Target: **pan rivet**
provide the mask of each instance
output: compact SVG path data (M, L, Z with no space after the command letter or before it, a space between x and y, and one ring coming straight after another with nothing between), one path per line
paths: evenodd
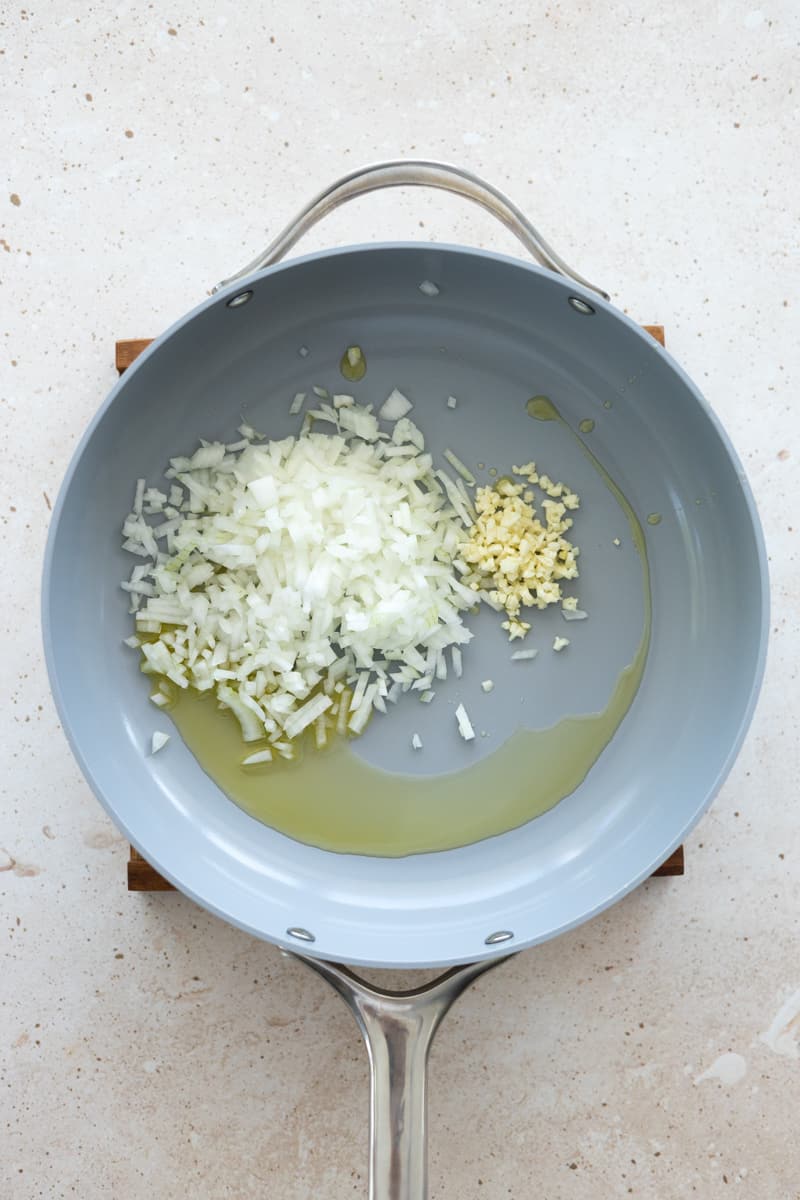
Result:
M313 942L316 940L314 935L309 931L300 927L291 927L286 930L287 935L301 941L308 942Z
M226 302L226 306L230 308L235 308L246 304L252 297L254 293L252 289L240 293L232 297Z
M491 934L485 938L485 945L493 945L505 942L512 939L514 935L513 931L501 930Z
M570 296L567 301L574 310L583 315L594 315L596 309L586 301L576 296Z

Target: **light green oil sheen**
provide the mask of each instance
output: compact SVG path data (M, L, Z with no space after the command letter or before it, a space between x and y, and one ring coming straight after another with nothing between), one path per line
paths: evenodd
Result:
M308 741L298 762L279 761L254 768L239 767L242 756L258 747L243 745L236 720L198 692L182 693L169 714L201 766L226 794L250 814L288 836L328 850L382 856L398 856L453 848L513 829L548 810L578 786L609 741L633 699L641 677L640 651L635 661L622 672L606 710L600 714L563 720L549 730L516 733L496 752L464 770L432 778L389 774L363 763L345 741L319 752Z
M360 347L353 346L346 349L339 363L341 375L350 382L355 382L364 378L367 368L367 363L363 351ZM350 362L349 353L352 350L359 350L359 356L354 364Z
M651 612L649 579L643 530L628 501L588 448L580 442L585 453L625 512L642 565L645 612L643 635L633 661L622 670L605 709L600 713L563 719L547 730L515 732L497 751L465 769L436 777L403 776L382 771L360 761L347 741L335 741L328 749L317 751L308 737L296 762L279 761L252 768L240 767L241 759L266 743L243 744L234 716L218 709L213 699L195 692L180 692L169 714L203 769L231 799L256 818L292 838L332 851L392 857L454 848L514 829L548 810L577 788L614 734L632 702L640 684L649 645ZM528 411L535 419L564 421L549 398L537 397L528 402Z

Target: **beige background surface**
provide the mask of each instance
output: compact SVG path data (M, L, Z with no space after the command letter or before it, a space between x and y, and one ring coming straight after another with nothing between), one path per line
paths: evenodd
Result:
M639 320L664 322L671 350L710 397L745 461L761 507L771 558L774 632L765 689L745 750L712 810L688 843L688 876L652 882L597 921L492 973L461 1001L442 1029L431 1058L432 1195L440 1200L739 1197L792 1200L800 1196L800 954L798 950L798 429L798 10L792 0L652 3L388 3L84 4L53 0L29 10L5 5L0 22L0 338L3 770L0 779L0 1195L4 1198L277 1198L365 1196L367 1062L346 1009L314 976L175 896L129 897L124 890L126 848L79 776L56 722L43 665L37 615L40 566L50 508L77 437L113 382L113 339L154 334L202 298L208 286L245 262L310 194L351 165L383 156L427 155L465 163L509 191L565 256ZM456 240L512 251L511 237L456 200L397 192L339 212L306 246L384 237Z

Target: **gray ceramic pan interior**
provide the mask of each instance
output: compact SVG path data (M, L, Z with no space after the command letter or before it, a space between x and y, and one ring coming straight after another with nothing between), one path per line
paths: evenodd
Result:
M207 301L156 341L115 388L88 430L69 469L53 518L44 583L44 636L54 692L66 732L87 779L119 827L162 873L213 912L259 936L291 947L290 926L314 931L313 955L364 964L413 966L479 959L536 943L581 922L628 892L669 854L706 809L733 762L751 715L763 670L767 622L767 574L758 518L740 465L714 415L672 358L617 310L587 293L594 315L580 314L567 302L576 285L519 261L455 247L384 244L313 255L268 270L249 282L254 298L238 309L225 306L236 287ZM596 426L584 439L628 498L645 529L653 595L653 636L644 677L632 709L582 785L553 810L515 831L452 851L393 860L333 854L299 844L256 822L225 798L177 738L169 753L150 758L145 751L158 720L131 654L120 645L131 624L118 582L131 572L118 535L138 475L155 483L171 454L183 453L195 437L232 439L243 416L275 438L297 430L288 398L315 383L342 391L338 362L345 345L363 345L370 365L364 382L348 386L360 399L381 400L396 385L415 400L415 415L435 453L449 445L464 459L501 468L533 458L580 491L581 601L591 619L569 626L569 655L542 654L527 675L511 662L499 619L487 611L476 618L463 681L448 680L446 696L427 710L425 760L408 749L420 712L410 703L371 725L355 751L382 769L404 774L462 769L465 749L455 730L451 704L468 694L473 721L493 734L475 746L472 759L495 751L516 728L549 726L564 715L602 708L622 663L630 660L641 632L644 602L640 567L621 508L566 427L530 420L524 402L535 393L549 395L573 430L587 418ZM566 629L555 612L542 620L539 645ZM511 941L493 948L484 941L496 929L513 932ZM438 297L419 292L424 278L439 284ZM612 559L608 546L611 530L623 541ZM478 683L489 675L497 686L483 696ZM460 401L454 413L444 403L451 392Z

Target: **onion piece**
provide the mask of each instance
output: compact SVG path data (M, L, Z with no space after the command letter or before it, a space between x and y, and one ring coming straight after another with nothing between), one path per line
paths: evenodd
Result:
M396 421L403 417L413 408L413 403L396 388L394 388L378 411L378 416L382 419L389 421Z
M587 619L588 613L585 611L578 609L569 610L562 607L561 614L565 621L578 621Z
M151 744L151 755L154 755L160 751L170 740L170 735L161 731L156 731L152 733Z
M371 714L374 698L377 692L377 684L370 684L365 691L364 696L357 710L353 713L348 722L348 728L354 733L358 734L363 731Z
M411 742L412 747L416 750L420 750L424 747L421 739L418 733L414 733L412 737Z
M306 392L299 392L294 395L289 407L289 415L295 415L299 414L303 406L306 396Z
M437 470L436 475L444 485L445 492L451 505L462 521L467 528L471 528L473 522L455 483L444 470Z
M434 297L439 295L441 289L433 282L426 279L421 282L418 286L420 292L429 297Z
M465 740L472 740L475 736L474 730L469 717L463 705L460 703L456 710L455 714L458 726L458 730L461 736Z
M419 428L408 417L402 417L397 422L392 432L392 442L397 445L408 442L416 446L420 452L424 452L425 446L424 436Z
M452 450L448 448L443 452L443 456L458 473L467 484L471 487L475 485L476 481L474 476L463 462Z
M490 679L482 681L480 686L484 693L490 693L494 688L494 682Z
M332 705L332 701L329 697L319 693L289 717L284 726L285 733L289 739L293 739Z
M538 649L529 648L531 649L521 649L512 653L510 657L511 661L533 660L538 654Z
M133 513L137 516L141 516L142 512L146 481L143 477L137 480L133 505Z
M317 749L322 749L326 746L328 739L328 728L325 713L321 713L317 718L315 724L315 744Z
M241 760L241 766L245 767L273 761L273 755L271 750L267 748L253 753L249 755Z
M347 723L351 694L348 688L341 693L339 704L339 708L337 716L337 722L336 731L339 736L344 736L347 729Z
M450 409L455 409L458 403L457 398L451 395L447 398L447 407Z

